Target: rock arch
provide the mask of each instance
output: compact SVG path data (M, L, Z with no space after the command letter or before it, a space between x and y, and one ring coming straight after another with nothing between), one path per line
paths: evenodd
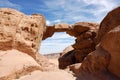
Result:
M47 26L45 33L43 35L43 40L44 40L49 37L52 37L55 32L65 32L71 36L75 37L76 38L75 40L75 44L72 45L72 46L74 49L71 54L70 52L69 52L62 54L60 58L59 59L59 67L63 69L63 68L67 68L65 67L67 66L74 63L81 62L84 58L85 57L86 57L88 53L93 52L91 51L95 50L95 39L99 25L100 24L95 23L85 22L80 22L76 23L72 25L66 24L67 23L56 24L52 26ZM67 57L64 55L69 54L69 56ZM71 60L71 59L75 59L76 60ZM81 56L82 54L82 58ZM68 61L69 60L71 61ZM75 62L72 62L73 61Z

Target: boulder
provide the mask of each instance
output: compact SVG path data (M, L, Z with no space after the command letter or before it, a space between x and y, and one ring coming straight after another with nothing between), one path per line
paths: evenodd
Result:
M60 55L61 56L62 56L67 53L73 50L74 50L73 46L69 46L67 47L66 47Z
M59 62L59 67L60 69L64 69L68 67L66 66L68 66L75 63L76 59L75 61L75 56L74 51L72 47L67 47L64 51L60 56L58 60Z
M32 57L27 54L14 49L10 50L4 51L0 51L0 80L11 80L15 78L16 79L23 75L30 73L33 71L38 70L42 70L42 68Z
M80 80L119 80L119 78L113 74L108 71L108 67L110 62L110 54L101 47L99 46L96 50L92 52L88 55L86 57L82 63L78 70L80 72L76 72L79 74L76 74L77 78L78 76Z
M71 71L76 75L77 73L78 75L80 71L79 70L81 69L79 69L81 65L81 63L75 63L77 64L73 64L69 66L70 71Z

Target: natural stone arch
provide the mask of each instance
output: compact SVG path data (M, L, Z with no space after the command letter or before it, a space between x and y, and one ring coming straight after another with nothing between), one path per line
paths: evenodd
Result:
M63 68L62 69L67 67L68 65L73 64L78 62L82 62L84 58L85 57L91 52L95 50L95 41L96 41L95 39L99 25L100 24L95 23L85 22L80 22L76 23L72 25L66 24L64 23L60 24L56 24L52 26L47 26L46 31L43 36L43 40L44 40L49 37L50 37L56 32L65 32L71 36L74 36L76 38L75 42L76 43L71 46L75 49L71 52L64 53L60 56L59 61L59 68ZM66 57L66 54L70 54L68 55ZM71 60L72 59L76 59L75 60ZM69 60L70 60L71 61L67 61ZM73 61L75 62L70 62Z
M65 32L71 36L73 36L77 38L78 36L85 32L90 31L88 32L93 32L94 35L97 31L98 29L98 27L99 25L96 23L83 22L79 22L77 23L76 23L72 25L66 24L67 23L56 24L52 26L47 26L46 30L43 36L43 40L44 40L49 37L50 37L56 32Z

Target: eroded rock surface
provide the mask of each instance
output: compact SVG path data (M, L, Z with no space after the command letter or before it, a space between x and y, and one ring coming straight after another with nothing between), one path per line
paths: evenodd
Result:
M72 46L68 46L70 47L65 48L61 54L58 60L59 62L59 67L60 69L64 69L68 66L75 63L76 61L74 52L74 48Z
M49 65L46 65L44 61L46 60L46 59L40 56L40 54L38 54L38 50L43 36L43 33L45 30L46 29L45 20L44 16L40 15L41 14L36 14L30 15L28 16L16 10L8 8L0 8L0 80L11 80L14 78L18 78L23 75L30 73L35 70L43 70L46 68L43 68ZM48 64L49 64L48 61L45 62Z
M118 12L120 11L120 7L117 8L109 13L108 14L101 23L100 26L101 24L99 31L98 29L99 34L97 36L97 40L99 40L97 44L98 44L96 48L97 48L96 50L88 54L83 61L76 75L80 78L77 80L120 80L120 75L119 71L120 72L119 68L120 66L119 62L120 58L119 55L120 57L120 43L119 45L120 39L120 31L119 16Z
M120 11L120 7L118 7L108 13L104 19L102 21L100 25L100 27L98 33L97 39L97 43L99 43L104 35L112 29L118 26L119 24L120 26L120 13L119 15Z
M91 52L95 50L95 40L94 40L96 36L99 25L96 23L82 22L80 22L76 23L72 25L71 24L71 28L65 31L70 35L73 36L76 38L75 42L76 43L71 46L75 49L70 51L69 51L65 53L64 54L64 50L63 52L59 59L59 68L63 68L61 69L65 68L70 65L73 64L82 62L85 57Z
M33 57L34 59L36 56L36 51L37 53L40 45L40 43L42 39L43 33L45 30L45 19L42 15L36 14L35 14L28 16L24 15L24 14L13 9L5 8L1 8L0 11L0 50L8 50L13 49L13 48L26 53Z

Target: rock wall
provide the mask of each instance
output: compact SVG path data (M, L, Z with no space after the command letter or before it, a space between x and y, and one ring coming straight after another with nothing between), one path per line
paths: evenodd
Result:
M27 16L22 13L12 9L6 8L1 8L0 11L0 50L5 50L16 49L20 51L24 52L28 54L34 58L36 57L36 52L37 54L40 44L40 43L42 39L43 33L45 30L45 19L42 15L36 14L32 14L34 15Z
M76 67L72 67L75 66L77 65L72 65L71 70L73 70L76 74L77 77L79 77L78 80L120 80L120 69L119 71L120 64L119 62L120 58L120 53L119 55L120 51L120 15L117 13L120 12L120 7L117 8L110 12L108 14L103 20L100 25L100 27L98 31L97 40L98 40L97 43L98 45L96 46L96 50L88 54L85 58L81 64L81 66L77 67L77 70ZM78 71L75 71L76 70Z

